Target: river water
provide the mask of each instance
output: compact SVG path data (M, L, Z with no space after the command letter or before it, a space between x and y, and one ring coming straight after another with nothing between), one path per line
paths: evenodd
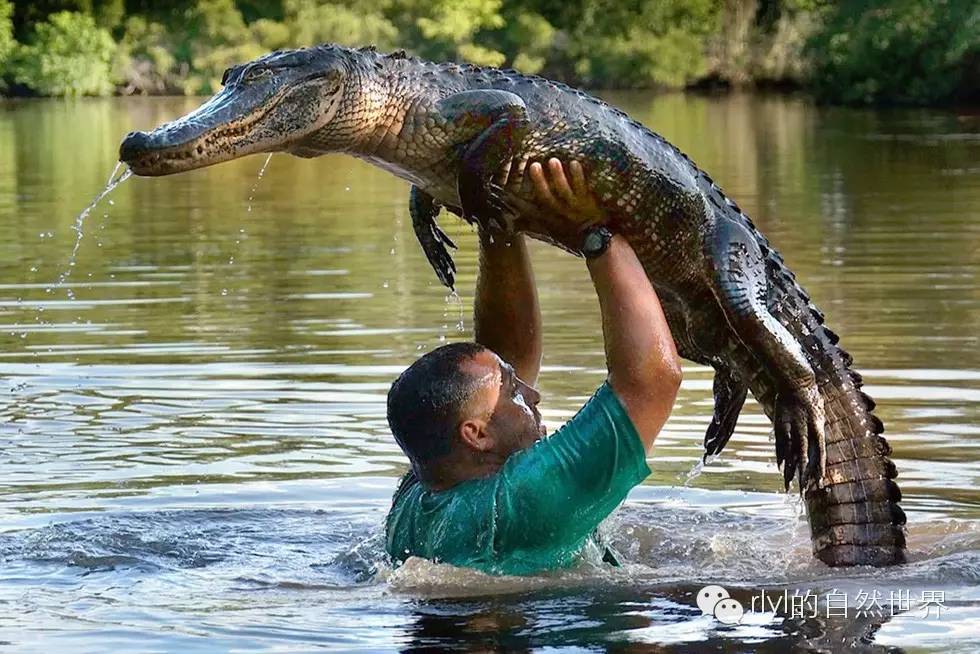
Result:
M496 579L416 561L392 573L381 552L381 525L397 478L407 467L385 424L385 394L391 379L422 352L449 340L470 338L476 245L471 229L448 217L442 223L459 244L459 302L439 286L412 236L405 183L347 157L299 160L275 154L260 180L263 155L165 179L128 179L89 215L73 266L74 218L104 185L121 138L130 129L152 127L197 105L193 98L13 102L0 105L0 648L5 651L138 652L160 651L466 650L786 651L790 648L976 652L980 638L980 115L926 111L878 112L823 108L790 98L608 94L608 98L677 144L712 174L779 248L856 359L895 451L909 524L910 564L898 569L834 571L812 561L799 500L781 492L767 422L751 401L724 456L692 476L711 409L710 370L688 364L677 407L651 456L652 475L603 527L627 561L618 571L594 565L528 579ZM536 243L533 252L544 314L543 415L552 430L573 414L604 377L597 304L582 261ZM696 608L696 593L708 582L723 585L747 610L740 624L726 625ZM778 603L784 589L810 599L799 612Z

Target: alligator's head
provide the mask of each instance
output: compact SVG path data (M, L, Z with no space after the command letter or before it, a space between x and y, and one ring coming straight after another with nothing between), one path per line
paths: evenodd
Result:
M349 50L335 46L318 46L304 49L274 52L249 63L228 69L222 79L223 89L195 111L149 132L132 132L121 142L119 158L138 175L157 176L192 170L255 153L285 151L302 156L314 156L343 148L368 126L376 101L370 97L371 85L362 84L370 59L380 56L370 51ZM352 111L358 114L359 122L348 120Z

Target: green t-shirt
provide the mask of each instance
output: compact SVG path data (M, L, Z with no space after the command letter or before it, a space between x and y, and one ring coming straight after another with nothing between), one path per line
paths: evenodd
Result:
M411 555L495 574L524 575L571 565L599 523L623 501L630 490L650 473L643 445L621 403L607 381L575 416L556 433L509 457L495 476L467 481L443 491L431 491L418 481L401 485L386 521L386 548L396 567Z

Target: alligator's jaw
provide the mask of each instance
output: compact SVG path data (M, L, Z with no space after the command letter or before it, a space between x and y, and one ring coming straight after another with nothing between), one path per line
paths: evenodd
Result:
M213 130L189 141L172 145L160 145L154 136L158 130L150 133L136 131L129 134L121 144L119 157L122 162L126 163L135 174L143 176L163 176L209 166L260 151L260 148L251 148L245 143L237 142Z
M135 131L127 135L120 145L119 160L128 165L135 174L143 176L161 176L197 169L254 153L282 149L277 146L289 136L274 134L267 125L270 114L275 111L285 94L282 90L263 93L251 88L227 87L197 109L182 117L158 127L150 132Z
M160 176L183 172L212 165L250 154L277 149L277 140L261 124L273 106L259 107L236 116L228 117L219 115L226 112L230 102L213 102L221 97L217 95L213 100L192 113L148 132L135 131L127 135L120 145L119 157L135 174L143 176ZM219 110L208 111L209 105L217 105Z

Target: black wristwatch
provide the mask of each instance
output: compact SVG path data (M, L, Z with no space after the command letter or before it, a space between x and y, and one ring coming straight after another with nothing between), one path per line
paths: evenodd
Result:
M605 226L597 226L587 231L583 242L582 253L586 259L594 259L605 253L609 246L613 235Z

